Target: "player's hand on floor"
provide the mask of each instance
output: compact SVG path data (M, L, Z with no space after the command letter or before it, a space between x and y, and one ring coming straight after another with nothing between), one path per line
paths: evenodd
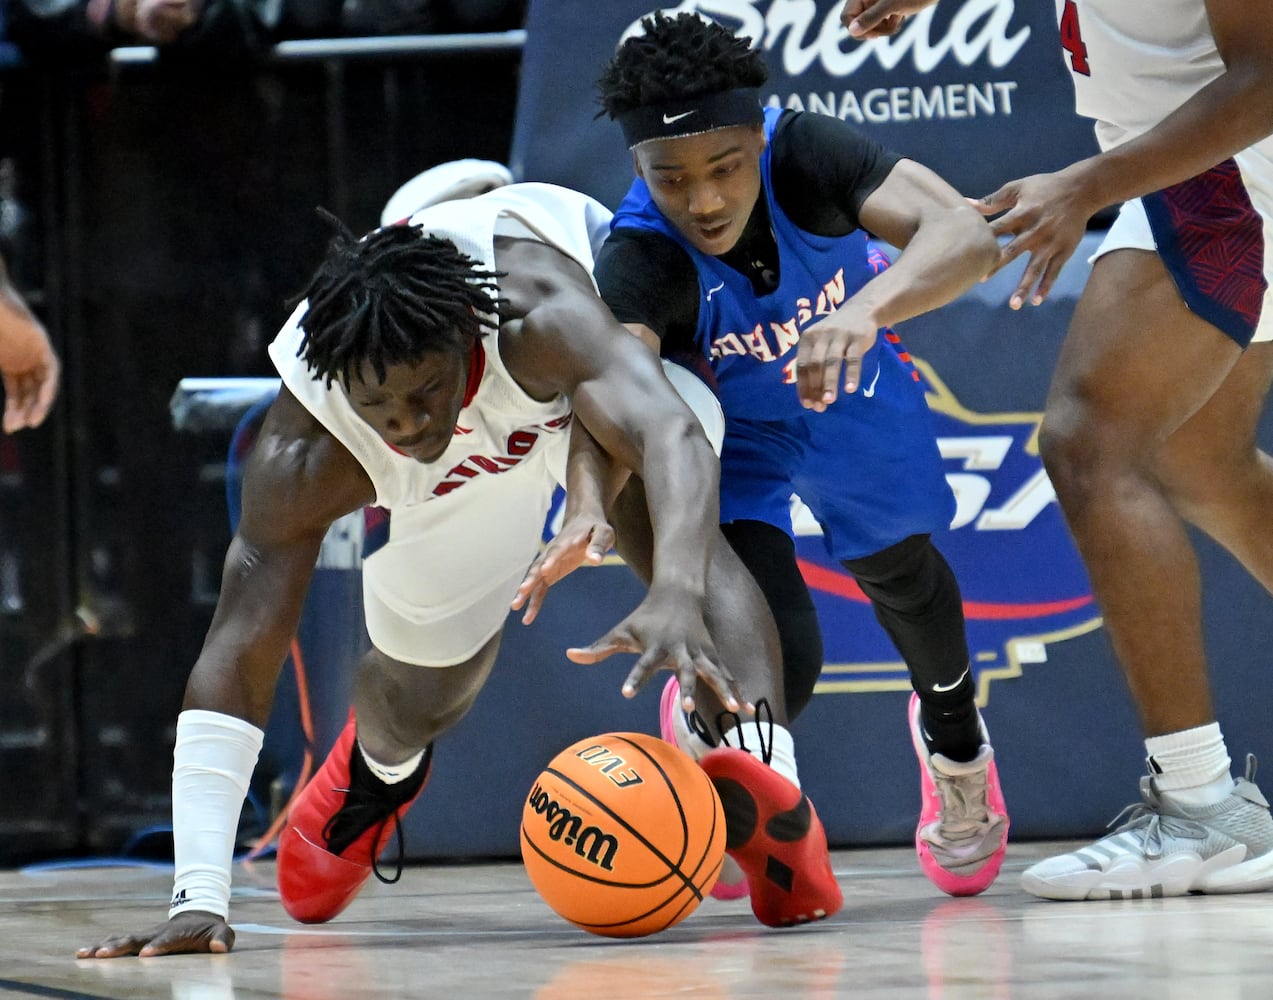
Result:
M531 624L537 616L550 587L584 564L600 565L614 543L615 531L603 517L592 515L580 515L568 519L557 534L544 548L531 565L511 604L512 611L526 607L522 620L525 625Z
M639 607L605 635L587 647L568 649L567 656L574 662L585 664L596 663L616 653L625 652L640 654L623 685L624 697L633 697L656 671L666 667L676 672L681 688L683 707L693 711L696 686L701 681L716 691L724 707L733 712L754 710L741 695L736 682L728 670L722 665L703 619L702 601L683 594L657 593L653 589Z
M234 945L235 933L225 920L212 913L192 910L178 914L164 923L138 933L113 935L93 945L76 950L76 959L99 959L132 956L146 957L170 954L197 953L228 953Z

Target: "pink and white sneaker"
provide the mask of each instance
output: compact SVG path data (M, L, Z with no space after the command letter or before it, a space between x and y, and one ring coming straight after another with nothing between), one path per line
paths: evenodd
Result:
M689 736L689 728L684 722L684 712L680 705L680 689L678 679L673 675L664 687L660 702L660 735L664 741L679 747L697 758L693 747L688 747L678 736L682 729ZM746 874L734 859L726 855L723 862L721 873L710 893L714 899L731 900L747 897L750 891ZM702 744L704 751L709 748Z
M921 732L919 698L913 693L909 703L909 721L913 745L919 760L922 803L915 839L921 870L939 889L953 896L979 895L997 878L1006 852L1009 820L986 727L981 722L982 744L976 759L959 763L939 754L930 754Z

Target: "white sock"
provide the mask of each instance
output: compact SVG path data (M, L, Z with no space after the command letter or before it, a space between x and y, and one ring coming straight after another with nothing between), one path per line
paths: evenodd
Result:
M765 748L770 751L769 766L799 788L800 784L795 757L793 737L789 731L780 725L749 720L723 734L723 741L728 745L742 749L763 762Z
M412 776L421 764L425 750L421 751L402 763L394 765L385 765L375 760L365 751L360 742L356 743L364 761L371 772L384 783L390 785L398 783Z
M1158 789L1165 797L1181 805L1196 807L1212 805L1221 801L1232 791L1234 782L1230 773L1231 761L1218 722L1146 739L1147 762Z
M690 728L687 714L678 705L673 714L675 736L679 747L697 761L715 747L707 742L696 732Z

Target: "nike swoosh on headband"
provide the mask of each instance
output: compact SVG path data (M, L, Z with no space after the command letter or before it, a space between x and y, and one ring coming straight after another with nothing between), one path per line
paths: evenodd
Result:
M673 115L663 114L662 118L663 124L672 124L686 117L695 113L697 109L693 109L679 114Z

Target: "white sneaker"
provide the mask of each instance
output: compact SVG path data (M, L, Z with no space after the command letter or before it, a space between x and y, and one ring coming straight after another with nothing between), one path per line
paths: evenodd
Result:
M1113 833L1084 848L1037 863L1023 873L1020 884L1029 893L1046 899L1069 900L1140 899L1200 893L1256 892L1273 888L1273 822L1267 801L1254 782L1256 758L1248 754L1245 777L1236 780L1232 791L1223 801L1208 807L1189 807L1162 800L1151 776L1140 779L1141 803L1126 808L1110 825L1127 816L1127 820Z

